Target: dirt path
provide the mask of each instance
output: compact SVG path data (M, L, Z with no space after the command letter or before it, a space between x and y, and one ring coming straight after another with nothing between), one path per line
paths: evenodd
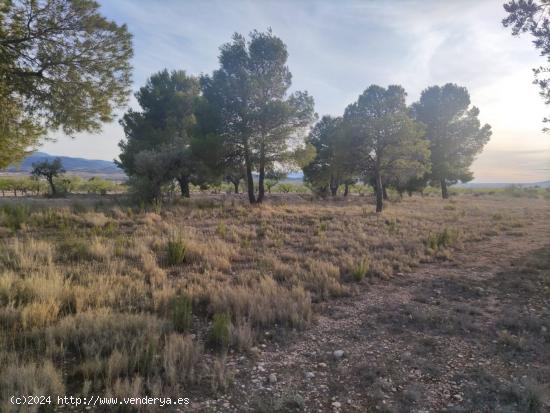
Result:
M462 251L455 251L451 261L423 264L415 273L369 284L359 296L329 301L321 310L316 323L304 332L284 336L268 333L254 363L244 357L235 361L236 376L233 388L225 397L210 402L206 410L271 412L299 411L312 412L491 412L495 411L512 412L547 411L549 406L550 362L550 303L548 267L550 222L542 225L525 227L522 236L501 234L488 240L466 245Z

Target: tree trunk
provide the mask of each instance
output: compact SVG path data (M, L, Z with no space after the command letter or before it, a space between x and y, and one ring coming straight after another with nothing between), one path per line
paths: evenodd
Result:
M329 185L331 193L331 194L334 198L337 194L338 188L338 184L335 179L331 175L330 181L330 185Z
M259 171L258 192L258 197L256 202L258 203L262 203L265 193L264 183L265 177L265 167L261 161Z
M264 198L265 192L264 184L265 176L265 149L263 143L260 148L260 159L259 170L258 193L258 197L256 202L258 203L262 203Z
M55 196L57 193L53 180L53 177L47 177L47 180L49 184L53 195Z
M382 182L381 175L379 171L377 171L376 174L376 192L376 211L377 213L382 212L383 206L383 187Z
M254 192L254 184L252 172L252 167L249 155L248 146L246 143L245 148L245 166L246 170L247 188L248 196L250 204L252 204L256 203L256 200Z
M239 194L239 182L241 181L233 181L234 188L234 192L235 194Z
M178 182L180 186L181 194L182 197L186 198L190 198L189 180L187 176L180 176L182 177L178 178Z
M383 200L386 200L386 202L389 198L387 192L386 185L383 185L382 188L383 196Z
M446 181L444 178L440 180L442 193L442 198L444 199L448 199L449 197L447 185Z
M349 185L350 184L346 183L344 185L344 192L343 196L346 197L348 196L349 192Z

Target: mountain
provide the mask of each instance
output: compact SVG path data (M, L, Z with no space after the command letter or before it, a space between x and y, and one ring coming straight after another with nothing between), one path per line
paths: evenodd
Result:
M111 161L99 160L93 160L82 158L63 156L56 156L41 152L36 152L26 157L21 163L13 165L4 170L4 172L8 172L15 173L19 172L28 173L33 169L32 164L38 162L45 160L52 160L56 158L60 159L66 171L76 175L91 175L108 176L113 175L117 177L121 177L124 176L124 172Z
M493 189L504 188L512 186L520 187L525 188L531 187L550 188L550 181L542 181L544 182L524 183L476 183L478 182L457 184L453 186L462 188L479 189L483 188L488 189Z

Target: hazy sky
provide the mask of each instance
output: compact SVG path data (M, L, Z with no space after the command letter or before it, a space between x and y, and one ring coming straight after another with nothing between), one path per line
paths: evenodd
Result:
M550 110L538 95L538 87L532 84L532 68L545 64L532 45L530 37L515 38L500 24L504 14L501 0L334 1L256 1L100 0L102 13L118 22L127 24L134 37L134 90L138 89L151 74L164 68L183 69L192 74L208 73L217 67L218 48L236 31L245 34L254 29L263 30L269 27L287 44L294 89L307 91L315 97L317 113L339 115L370 84L401 84L407 89L409 102L417 100L422 90L431 85L452 82L468 87L474 105L481 109L481 121L493 127L492 139L473 166L476 182L530 182L550 179L550 134L541 133L542 119ZM82 134L74 140L60 136L56 143L47 143L40 150L53 154L112 160L118 155L118 142L124 134L116 121L106 126L100 135ZM137 106L133 97L129 105Z

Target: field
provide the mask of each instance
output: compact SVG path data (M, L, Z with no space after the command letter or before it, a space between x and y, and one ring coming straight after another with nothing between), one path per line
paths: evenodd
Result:
M309 194L273 194L265 205L248 206L242 195L203 195L150 209L127 206L122 196L83 196L56 200L4 198L0 205L0 412L21 411L7 401L11 394L25 394L189 397L193 403L180 411L267 412L305 411L377 412L502 411L541 412L550 407L550 201L539 192L461 193L444 202L436 196L394 198L382 214L374 214L371 195L317 201Z

